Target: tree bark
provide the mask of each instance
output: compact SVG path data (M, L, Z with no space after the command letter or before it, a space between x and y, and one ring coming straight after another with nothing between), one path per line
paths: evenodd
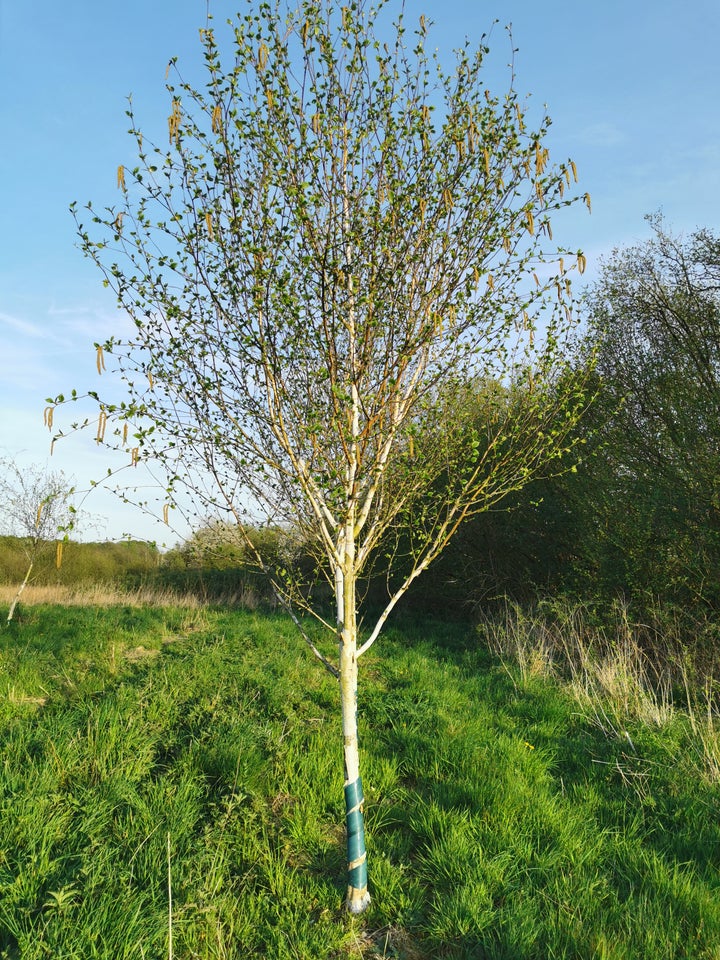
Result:
M338 612L338 628L340 647L340 681L345 779L344 789L346 813L348 885L345 906L352 915L362 913L371 902L367 887L367 856L365 844L363 807L364 797L360 774L357 711L357 627L355 605L354 577L352 571L337 572L336 585Z
M9 609L7 620L8 625L13 619L16 607L27 584L34 566L34 561L31 561L24 579L18 589Z

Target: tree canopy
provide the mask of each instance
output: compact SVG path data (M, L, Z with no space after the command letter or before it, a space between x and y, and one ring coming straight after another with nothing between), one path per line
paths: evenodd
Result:
M607 411L602 433L607 466L611 467L612 487L604 504L614 519L604 524L621 547L632 593L644 583L646 590L680 600L717 602L717 575L720 570L720 524L718 483L720 454L720 240L704 228L685 238L671 233L658 215L649 218L654 236L643 244L613 252L587 298L589 333L597 348L597 371L603 385L601 406ZM623 503L626 516L619 516L612 503Z

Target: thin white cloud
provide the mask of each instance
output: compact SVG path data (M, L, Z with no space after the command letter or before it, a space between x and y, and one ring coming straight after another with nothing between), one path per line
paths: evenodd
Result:
M66 317L64 316L77 317L83 315L88 315L93 313L92 309L86 306L80 307L71 306L65 307L59 307L53 302L48 309L47 314L52 317Z
M135 330L135 326L129 315L120 310L110 311L103 309L82 309L74 310L67 308L55 309L56 316L68 317L63 322L64 328L76 338L78 343L83 339L90 343L103 340L112 335L123 337L129 335Z
M615 147L627 141L627 137L623 130L614 123L602 121L599 121L580 128L574 138L585 145L604 148L609 147Z
M0 324L28 338L39 340L48 340L57 343L63 343L62 338L50 331L42 324L24 319L11 314L0 311Z

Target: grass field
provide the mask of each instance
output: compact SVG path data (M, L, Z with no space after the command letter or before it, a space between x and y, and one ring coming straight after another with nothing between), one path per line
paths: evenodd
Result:
M372 904L367 914L353 919L340 912L345 882L341 745L338 693L333 679L316 666L284 617L224 610L136 605L115 600L112 604L23 606L18 622L0 631L0 958L116 958L405 958L504 958L508 960L720 958L720 792L698 716L668 702L656 713L637 710L638 697L618 701L616 690L549 677L523 654L511 661L491 653L472 627L409 623L392 628L361 663L360 719Z

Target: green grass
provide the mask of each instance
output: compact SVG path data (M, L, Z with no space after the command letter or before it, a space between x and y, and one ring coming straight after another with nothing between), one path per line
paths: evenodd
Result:
M341 739L336 682L312 661L286 618L217 610L38 606L24 609L20 623L0 632L0 958L49 958L189 958L397 958L506 958L510 960L720 958L720 786L699 772L694 726L681 710L670 711L661 724L625 717L621 736L613 736L562 684L502 662L479 646L471 628L427 624L391 629L361 663L360 716L372 908L358 919L340 912L345 887Z

